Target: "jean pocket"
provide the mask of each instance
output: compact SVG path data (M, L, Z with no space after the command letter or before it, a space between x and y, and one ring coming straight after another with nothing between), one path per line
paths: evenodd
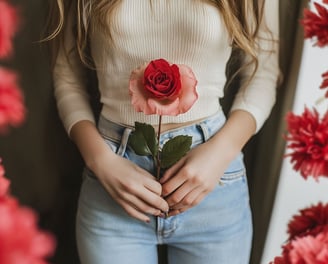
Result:
M85 181L85 179L96 180L98 181L98 179L94 172L92 170L85 166L83 171L82 173L82 177ZM119 145L119 144L109 139L105 138L104 137L104 141L109 148L115 153L118 151Z
M243 154L241 153L231 162L226 170L220 180L222 183L226 183L235 181L240 179L246 176L246 171L245 166L243 160Z
M85 180L98 181L98 179L96 175L87 167L85 166L82 173L82 179Z
M117 152L119 148L119 143L111 140L112 139L104 138L104 140L107 146L110 147L110 148L114 153L118 153Z

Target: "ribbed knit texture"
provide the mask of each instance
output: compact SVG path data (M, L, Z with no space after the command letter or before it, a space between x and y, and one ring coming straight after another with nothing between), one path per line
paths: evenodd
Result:
M219 98L223 97L223 90L226 80L225 74L226 64L231 54L230 39L220 13L217 8L203 1L181 0L153 0L151 5L149 0L124 0L118 8L112 18L112 32L113 44L103 32L95 31L91 37L92 55L96 65L103 109L102 114L105 118L122 124L133 125L135 121L157 124L158 117L135 112L131 104L128 88L128 84L131 71L140 65L154 59L163 58L172 63L185 64L192 68L198 81L197 90L199 97L195 104L187 113L175 117L163 116L163 123L178 123L196 120L213 114L220 109ZM78 65L76 54L72 53L69 59L73 61L74 69L70 69L61 51L58 58L54 73L56 95L59 111L68 132L76 122L83 120L93 120L85 91L82 69ZM241 91L239 95L239 102L234 105L234 109L242 109L253 114L259 128L267 117L274 101L275 93L275 83L278 71L277 55L264 55L265 63L259 63L262 68L254 79L255 87ZM66 46L70 48L74 40L68 32ZM262 67L268 63L272 66L267 69ZM248 90L253 98L248 98Z

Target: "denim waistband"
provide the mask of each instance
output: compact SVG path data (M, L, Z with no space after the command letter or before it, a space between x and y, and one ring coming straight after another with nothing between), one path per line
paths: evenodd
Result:
M193 137L193 144L197 142L206 141L212 136L225 124L226 118L223 112L224 111L220 111L209 117L195 123L165 131L161 133L160 140L160 145L168 139L174 137L178 135L189 135L190 132L193 131L192 135ZM124 135L128 137L130 133L134 130L134 127L121 124L112 121L100 116L98 124L98 129L101 135L105 138L109 139L113 141L120 142ZM194 133L195 128L201 133Z

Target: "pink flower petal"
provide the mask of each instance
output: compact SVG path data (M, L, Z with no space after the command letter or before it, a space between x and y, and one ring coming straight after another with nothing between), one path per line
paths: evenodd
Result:
M197 81L193 72L190 67L189 67L185 65L178 65L179 67L181 79L182 88L181 89L181 93L179 97L180 99L180 108L179 112L181 113L185 113L186 112L191 108L198 98L198 93L197 95L196 89Z
M149 99L148 100L148 104L150 108L150 112L149 113L160 115L164 115L175 116L179 114L180 114L179 107L179 98L177 98L173 101L167 104L163 104L163 101L159 101L151 98Z
M0 199L6 195L7 195L9 189L10 183L10 181L3 176L5 176L5 172L4 168L0 162ZM1 159L0 157L0 161L1 163Z
M15 8L14 8L5 1L0 1L0 14L1 12L0 19L0 58L7 57L11 54L13 49L12 44L12 39L17 29L18 19L17 14Z
M147 65L143 65L132 71L130 78L129 87L129 91L131 98L131 102L137 112L149 112L147 104L147 93L145 89L144 90L143 77L144 71Z
M292 263L304 263L323 264L327 263L328 259L328 231L323 231L325 232L320 233L316 236L308 236L300 238L296 238L292 243L291 241L292 247L289 253L290 258Z
M6 70L0 67L0 132L6 132L9 126L13 126L15 127L21 125L25 118L26 110L25 110L23 94L17 84L17 78L16 74L8 70Z

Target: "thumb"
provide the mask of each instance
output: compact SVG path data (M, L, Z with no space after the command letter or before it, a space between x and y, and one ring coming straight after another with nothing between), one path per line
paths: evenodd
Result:
M184 162L184 158L182 158L176 163L168 169L166 170L164 174L159 181L162 184L166 183L169 180L178 173L178 172L183 166Z

